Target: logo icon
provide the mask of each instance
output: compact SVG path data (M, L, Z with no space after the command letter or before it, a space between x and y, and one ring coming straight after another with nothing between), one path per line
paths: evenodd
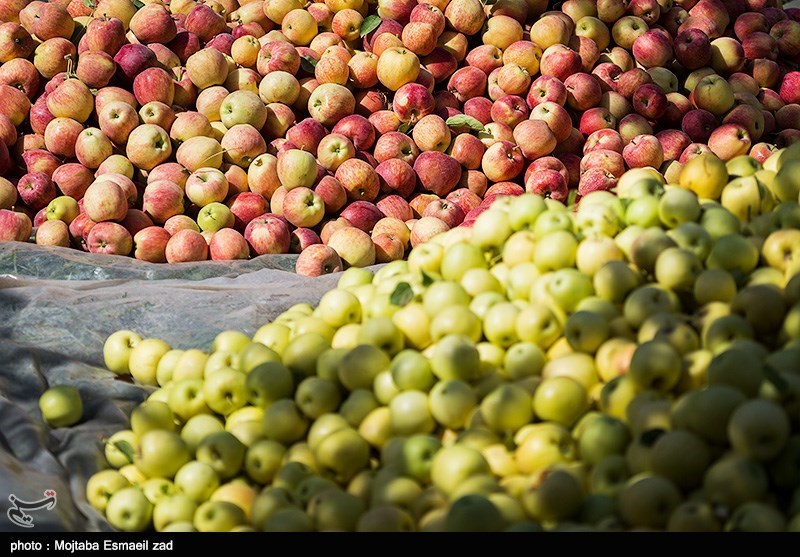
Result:
M7 512L7 516L12 523L18 526L31 529L34 525L32 516L26 513L26 511L34 511L43 509L52 510L56 505L57 499L55 490L49 489L43 492L44 498L39 500L30 502L22 500L12 493L8 498L12 505Z

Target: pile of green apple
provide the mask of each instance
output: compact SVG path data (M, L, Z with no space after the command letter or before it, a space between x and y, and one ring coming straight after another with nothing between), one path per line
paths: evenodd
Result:
M315 307L298 303L251 334L228 330L219 333L209 350L174 348L163 340L120 329L103 345L106 368L155 390L131 413L130 428L113 434L103 446L108 466L88 479L86 499L119 530L397 531L604 530L775 531L800 529L800 210L797 199L780 201L758 217L758 205L736 186L770 170L747 172L731 163L721 203L705 200L688 189L664 184L657 174L644 170L622 176L618 195L598 191L585 196L575 210L532 193L499 198L468 227L456 227L413 249L407 258L376 269L348 268ZM794 163L792 149L779 152L772 183Z

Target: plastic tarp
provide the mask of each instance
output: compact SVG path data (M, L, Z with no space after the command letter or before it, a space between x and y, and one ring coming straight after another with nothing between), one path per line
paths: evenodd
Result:
M33 531L111 531L109 524L85 500L87 478L104 467L103 439L128 426L128 415L152 390L113 375L103 367L102 347L108 335L120 329L132 329L144 337L160 338L175 348L208 350L218 332L231 329L251 334L291 305L303 302L316 304L324 292L335 286L339 274L313 278L297 276L293 271L296 255L262 256L247 261L193 263L162 265L145 263L126 257L94 255L64 248L52 248L13 242L0 243L0 499L0 531L27 531L8 519L9 495L27 503L43 499L44 490L56 490L57 503L52 510L43 509L27 512L33 518ZM79 388L84 404L83 420L73 427L51 429L43 423L38 406L38 398L49 386L69 383Z

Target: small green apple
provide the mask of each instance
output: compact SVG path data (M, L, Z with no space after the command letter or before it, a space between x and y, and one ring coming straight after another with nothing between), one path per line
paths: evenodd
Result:
M39 407L45 422L51 427L68 427L74 425L80 421L83 415L83 404L80 393L77 388L71 385L58 385L48 388L39 398Z

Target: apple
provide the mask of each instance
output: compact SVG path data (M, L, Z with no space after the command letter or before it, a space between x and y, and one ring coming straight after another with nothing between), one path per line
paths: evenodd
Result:
M61 427L68 427L74 425L80 421L83 415L83 405L80 393L77 388L71 385L58 385L49 388L40 395L39 400L39 407L43 418L49 426L56 428Z
M125 487L113 493L106 504L105 514L108 521L116 529L127 532L140 532L145 530L151 523L153 506L139 487Z

